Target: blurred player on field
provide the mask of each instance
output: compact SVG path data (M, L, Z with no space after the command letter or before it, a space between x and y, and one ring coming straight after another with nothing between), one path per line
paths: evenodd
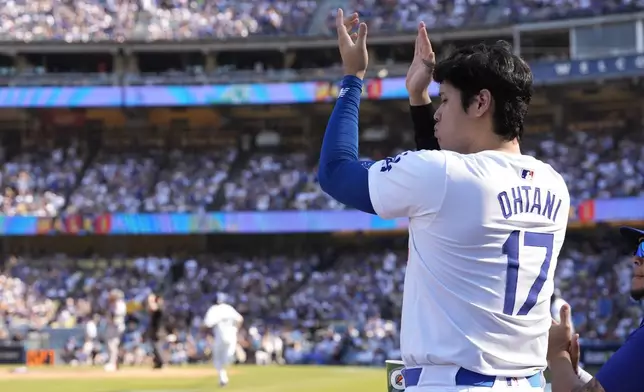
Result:
M204 325L213 330L214 340L212 351L213 363L218 372L220 385L224 386L228 384L229 380L227 373L226 368L231 362L236 352L238 331L243 322L243 318L239 312L233 307L226 303L226 296L222 293L217 294L217 303L209 308L204 318Z
M426 74L425 85L418 89L425 95L432 76L439 82L441 103L434 115L436 122L434 132L441 150L410 151L378 162L359 161L358 148L359 105L368 59L366 44L367 28L354 13L345 20L340 9L337 16L338 42L345 73L335 107L328 124L321 152L318 176L322 189L339 201L354 208L386 218L409 218L409 256L404 288L401 333L401 352L405 367L403 372L407 392L490 391L512 387L516 392L542 390L544 383L542 372L546 368L547 337L551 322L550 301L554 288L553 276L567 226L571 198L562 177L550 166L532 157L522 155L519 146L523 131L523 122L532 94L532 74L526 63L514 54L508 44L480 45L458 49L437 65L424 25L420 24L413 67ZM358 33L350 34L349 30L359 25Z
M108 311L105 332L105 339L108 351L108 359L104 369L107 371L116 371L118 367L119 350L121 342L122 336L125 330L125 319L127 312L127 307L124 299L124 295L122 291L114 288L109 294L108 299Z

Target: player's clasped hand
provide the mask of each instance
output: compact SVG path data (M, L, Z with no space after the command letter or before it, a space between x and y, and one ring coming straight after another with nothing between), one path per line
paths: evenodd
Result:
M360 23L358 14L354 13L345 19L344 14L342 9L338 9L336 20L336 25L338 37L338 44L343 64L344 71L346 75L353 75L363 79L368 65L368 54L366 46L367 30L367 25L364 23ZM350 32L358 25L358 32Z
M552 361L558 358L569 358L576 373L577 372L580 353L579 338L578 334L572 335L572 322L570 312L570 306L566 304L560 308L560 318L561 322L552 321L551 327L549 331L548 352L548 361Z

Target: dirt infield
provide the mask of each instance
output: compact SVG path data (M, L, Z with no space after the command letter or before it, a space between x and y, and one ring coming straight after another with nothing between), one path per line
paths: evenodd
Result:
M0 369L0 380L35 379L69 380L80 379L117 379L121 378L134 379L147 379L170 378L174 379L189 378L193 378L216 377L216 370L211 368L189 367L170 367L159 370L154 370L149 368L139 367L125 368L115 372L107 372L100 368L66 367L57 367L53 368L29 368L23 372L15 372L16 369ZM230 370L229 374L238 373L234 370Z

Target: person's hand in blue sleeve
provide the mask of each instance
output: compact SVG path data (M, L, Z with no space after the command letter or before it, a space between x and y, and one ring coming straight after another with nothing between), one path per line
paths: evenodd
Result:
M318 180L322 189L335 199L346 205L368 213L375 214L369 195L368 169L374 162L359 162L358 149L358 127L359 109L364 77L368 63L368 55L366 46L367 28L366 24L359 23L358 14L352 14L345 20L341 8L337 13L336 24L338 35L338 44L342 58L345 76L342 81L339 96L327 126L322 146L318 171ZM350 35L349 31L359 24L359 32Z

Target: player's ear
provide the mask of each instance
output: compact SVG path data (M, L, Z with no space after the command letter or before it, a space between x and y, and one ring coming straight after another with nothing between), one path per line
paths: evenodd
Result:
M493 102L492 95L488 89L483 89L473 97L473 103L471 106L472 113L477 117L481 117L482 116L491 109Z

